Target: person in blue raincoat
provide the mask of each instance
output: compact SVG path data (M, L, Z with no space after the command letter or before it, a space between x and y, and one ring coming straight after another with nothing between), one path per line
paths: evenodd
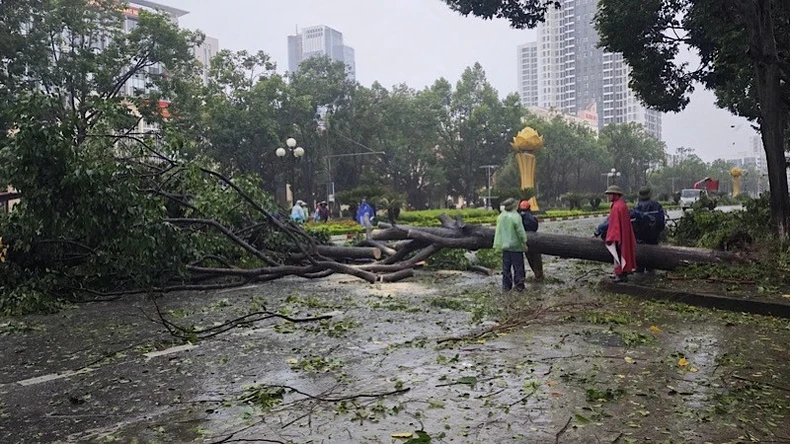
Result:
M373 208L367 203L366 199L363 199L360 204L356 215L355 219L360 225L364 225L364 217L366 213L371 223L374 221L375 215Z
M307 222L307 213L304 207L306 205L303 201L299 200L293 205L291 211L290 217L293 222L301 224Z

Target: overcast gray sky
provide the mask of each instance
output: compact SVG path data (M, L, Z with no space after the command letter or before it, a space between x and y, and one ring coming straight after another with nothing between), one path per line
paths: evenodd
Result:
M367 87L376 80L388 87L402 82L419 89L442 76L455 83L465 67L479 61L485 69L489 80L502 96L516 90L517 67L516 46L535 38L532 30L511 30L506 21L485 21L475 18L464 18L451 11L439 0L156 0L160 3L190 11L181 21L182 26L203 31L208 35L218 38L222 48L234 50L263 50L272 56L281 72L287 68L287 35L294 33L297 26L327 25L343 32L344 43L355 48L357 80ZM747 122L715 107L713 94L700 89L693 96L690 106L682 113L665 115L663 121L663 138L671 153L678 146L692 147L706 162L722 157L739 157L739 152L751 150L750 136L755 134Z

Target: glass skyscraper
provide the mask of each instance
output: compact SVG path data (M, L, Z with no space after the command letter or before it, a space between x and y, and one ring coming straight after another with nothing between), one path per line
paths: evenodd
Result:
M593 110L597 111L599 129L608 124L635 122L643 125L649 134L661 140L661 113L645 108L628 86L630 73L620 54L607 53L598 47L599 37L592 22L596 11L597 0L560 0L561 8L547 11L545 23L540 24L537 29L537 41L518 46L518 89L523 105L556 110L575 116Z
M288 59L289 71L293 72L297 70L302 61L314 56L328 56L333 60L343 62L346 66L347 75L351 79L355 79L355 72L356 68L354 48L344 45L342 33L327 26L321 25L303 28L302 32L288 37Z

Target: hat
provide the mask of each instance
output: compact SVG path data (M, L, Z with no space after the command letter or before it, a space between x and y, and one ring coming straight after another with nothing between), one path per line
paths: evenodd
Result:
M640 188L638 192L639 198L643 200L645 200L650 199L652 191L650 187L645 186L645 187Z
M607 189L604 194L615 194L622 195L624 194L622 190L619 186L615 185L610 185Z
M519 202L519 210L529 210L531 206L530 202L527 200L523 200Z
M514 198L509 198L502 202L503 207L504 206L505 211L512 211L516 206L517 202Z

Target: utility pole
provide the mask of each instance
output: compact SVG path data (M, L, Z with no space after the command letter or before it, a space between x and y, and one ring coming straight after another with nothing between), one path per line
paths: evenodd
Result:
M675 179L676 181L677 177L671 177L672 188L672 192L674 195L675 191Z
M491 204L491 173L492 169L495 169L499 166L495 165L484 165L479 167L487 169L487 192L486 209L492 209Z

